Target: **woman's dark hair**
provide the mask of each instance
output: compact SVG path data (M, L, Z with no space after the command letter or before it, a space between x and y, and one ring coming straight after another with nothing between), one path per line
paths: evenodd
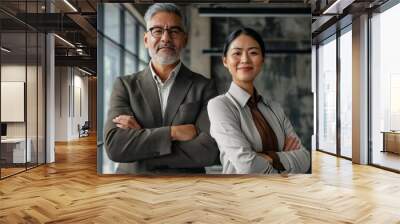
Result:
M265 56L265 46L262 37L254 30L250 28L244 27L243 27L236 30L229 34L229 35L225 41L223 50L223 54L226 58L227 52L231 44L236 38L242 34L252 37L259 45L261 49L262 55L264 58Z

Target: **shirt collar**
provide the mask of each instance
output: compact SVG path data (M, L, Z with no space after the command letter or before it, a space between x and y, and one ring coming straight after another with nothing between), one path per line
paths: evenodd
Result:
M171 81L175 80L176 77L180 70L182 62L179 62L171 72L169 76L165 81L164 83L168 82L170 79ZM154 70L152 64L152 63L150 60L149 65L152 75L153 78L156 83L163 83Z
M232 81L229 89L228 92L240 105L242 108L246 106L248 101L251 97L251 95ZM261 98L260 102L262 102L267 105L268 105L268 99L264 97L261 94Z

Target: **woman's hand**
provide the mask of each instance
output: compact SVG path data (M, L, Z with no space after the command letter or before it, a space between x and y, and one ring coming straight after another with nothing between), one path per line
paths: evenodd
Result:
M272 166L273 163L273 159L269 156L266 154L262 153L258 153L256 154L262 157L268 161ZM283 177L287 177L289 176L288 172L284 171L279 174Z
M273 159L271 157L264 153L258 153L256 154L262 157L268 161L268 162L272 164L273 163Z
M284 151L291 151L300 149L301 145L301 144L297 137L292 136L288 136L285 140Z

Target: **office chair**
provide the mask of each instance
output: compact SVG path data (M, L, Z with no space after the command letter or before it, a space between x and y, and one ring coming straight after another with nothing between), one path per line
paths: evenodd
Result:
M85 122L80 128L80 125L78 125L79 133L79 138L82 137L86 137L90 134L88 133L90 128L89 121L85 121Z

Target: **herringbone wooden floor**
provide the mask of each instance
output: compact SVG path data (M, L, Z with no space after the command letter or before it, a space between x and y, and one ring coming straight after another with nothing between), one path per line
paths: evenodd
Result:
M294 175L287 178L276 176L224 176L150 177L114 176L98 176L96 172L96 146L95 137L65 144L56 144L56 163L40 167L7 179L0 181L0 223L217 223L221 224L230 223L371 223L375 224L400 223L400 175L368 166L352 165L351 162L318 152L313 152L313 175Z

